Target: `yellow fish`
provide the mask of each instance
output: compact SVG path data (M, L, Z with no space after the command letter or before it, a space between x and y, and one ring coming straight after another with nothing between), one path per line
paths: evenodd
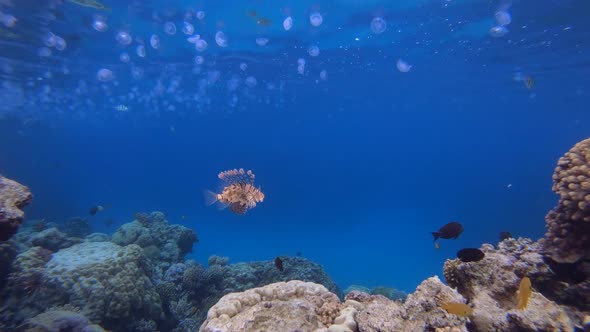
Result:
M85 7L93 8L103 10L110 10L110 7L106 6L105 5L94 0L66 0L68 1L75 4Z
M520 284L517 297L518 301L516 309L521 310L525 309L528 303L528 301L532 293L532 288L530 279L528 277L524 277L521 281Z
M449 313L462 317L466 317L473 314L473 309L468 305L463 303L455 302L449 302L442 304L440 307Z

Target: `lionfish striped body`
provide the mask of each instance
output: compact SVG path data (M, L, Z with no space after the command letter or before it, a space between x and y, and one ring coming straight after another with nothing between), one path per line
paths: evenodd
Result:
M254 208L256 204L264 200L264 193L258 188L254 186L255 176L250 169L247 172L242 169L234 169L219 173L218 178L225 182L225 186L222 191L222 192L216 195L216 200L223 204L228 206L231 211L240 215L246 214L247 210Z

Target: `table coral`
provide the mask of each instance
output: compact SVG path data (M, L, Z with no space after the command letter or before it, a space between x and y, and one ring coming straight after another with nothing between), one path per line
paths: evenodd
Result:
M21 209L25 206L30 203L32 199L32 195L29 189L15 181L11 180L0 175L0 241L6 241L13 235L16 233L24 217L24 213Z
M573 262L590 257L590 138L578 143L567 152L564 156L560 158L553 174L553 191L560 196L558 205L546 215L547 232L543 243L548 254L555 260L559 262Z

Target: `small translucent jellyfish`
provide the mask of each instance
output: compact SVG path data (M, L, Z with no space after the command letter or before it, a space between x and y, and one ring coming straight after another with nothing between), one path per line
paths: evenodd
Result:
M66 41L61 37L56 35L55 38L55 44L54 46L57 50L62 51L66 49L67 45Z
M159 49L160 45L160 39L158 35L153 34L150 38L150 44L153 49Z
M308 48L308 54L313 57L315 57L319 55L320 51L318 46L314 45L313 45Z
M240 81L239 77L235 76L233 76L227 83L227 87L228 91L232 92L236 90L239 86L240 85Z
M303 75L305 70L305 65L306 63L305 59L301 58L299 58L297 62L298 64L297 70L299 74Z
M51 32L47 32L47 33L43 35L42 39L44 44L48 47L54 47L56 42L56 35Z
M311 16L309 17L311 25L315 27L317 27L321 25L323 21L323 18L321 14L317 12L315 12L309 15Z
M117 33L116 38L117 42L122 45L128 45L132 42L132 38L130 34L128 32L124 31L119 31L121 32Z
M120 61L124 63L128 63L130 61L130 57L128 53L124 52L120 54L119 59Z
M227 37L223 31L217 31L217 32L215 35L215 40L217 45L221 47L227 47L228 45Z
M260 37L256 38L256 44L259 46L265 46L269 41L269 39L264 37Z
M103 17L98 15L96 16L95 16L93 21L92 26L96 31L101 32L108 30L108 26L105 21Z
M0 21L5 27L9 28L13 28L18 20L15 16L9 14L5 14L1 12L0 13Z
M408 63L401 59L398 59L396 66L399 71L405 73L410 71L412 67L413 66L408 64Z
M166 34L171 35L175 35L177 30L176 27L176 25L172 22L166 22L164 25L164 30Z
M200 65L204 63L205 61L204 57L202 56L196 55L198 56L195 56L194 60L196 64Z
M184 21L183 25L183 29L182 30L185 35L189 35L189 36L193 34L194 32L194 27L191 23Z
M205 17L205 12L203 11L197 11L196 16L198 20L203 20Z
M387 24L385 20L383 18L379 17L375 17L371 22L371 29L375 34L379 34L383 33L386 29L387 28Z
M97 73L97 76L98 80L102 82L106 82L111 81L114 77L113 72L110 70L105 68L101 68Z
M495 13L495 18L499 25L503 26L508 25L511 23L511 16L509 12L502 10L500 10Z
M38 55L41 57L47 57L51 56L52 52L50 48L46 47L42 47L38 49Z
M493 37L501 37L505 36L508 32L508 30L506 27L502 26L493 26L489 31L490 35Z
M134 79L138 80L142 78L143 78L144 72L144 70L140 67L133 67L131 70L131 74Z
M293 24L293 20L291 16L287 17L286 17L283 22L283 28L287 31L288 31L292 28Z
M245 63L240 63L240 66L239 66L242 71L246 71L248 67L249 66Z
M144 45L138 45L136 48L136 54L140 57L145 57L146 55L146 51Z
M201 52L207 49L208 44L207 43L204 39L200 39L196 41L195 46L196 50L200 52Z
M244 82L246 86L251 87L249 88L253 88L257 85L257 81L256 78L252 76L248 76L245 80Z
M319 75L321 80L325 80L323 81L327 80L327 72L326 70L322 70L320 73L320 75Z
M190 43L194 44L200 39L200 35L198 34L191 36L187 38L187 41Z

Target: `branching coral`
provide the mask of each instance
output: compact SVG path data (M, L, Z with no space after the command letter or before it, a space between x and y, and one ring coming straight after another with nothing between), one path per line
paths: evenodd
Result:
M590 138L578 143L563 156L559 160L553 176L554 183L552 188L560 197L557 207L548 213L546 217L547 232L543 243L548 254L556 261L572 263L584 258L590 257Z

